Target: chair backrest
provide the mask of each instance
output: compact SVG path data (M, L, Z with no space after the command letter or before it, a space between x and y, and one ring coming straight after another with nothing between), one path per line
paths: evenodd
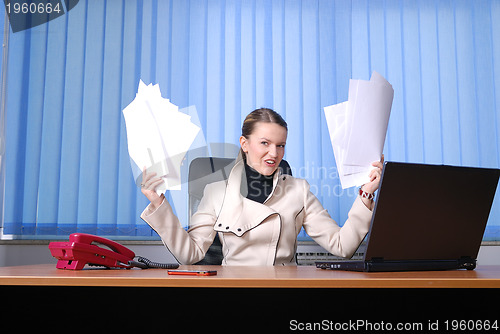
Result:
M193 159L189 167L188 183L189 203L189 225L191 222L191 217L196 211L203 195L204 189L207 184L227 179L236 161L235 159L227 158L205 157ZM204 259L195 264L221 265L223 259L222 250L222 246L217 234L213 243L207 252ZM279 166L284 174L293 175L288 161L282 160Z
M200 157L202 158L197 158L192 161L189 167L188 182L189 204L189 219L191 219L192 215L196 212L204 191L206 185L215 182L225 180L228 178L229 174L235 163L236 159L226 158Z

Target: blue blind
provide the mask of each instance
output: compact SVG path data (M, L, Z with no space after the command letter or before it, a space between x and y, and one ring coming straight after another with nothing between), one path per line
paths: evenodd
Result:
M253 109L263 106L274 108L284 116L290 126L286 157L295 176L307 178L312 189L333 217L342 225L356 195L354 189L341 190L322 108L346 100L349 78L368 79L375 69L393 84L395 95L385 149L386 160L499 168L500 144L500 2L496 1L284 1L123 1L81 0L70 12L45 24L9 35L7 63L1 69L7 71L6 130L4 234L28 237L66 234L77 231L108 235L146 238L153 235L150 228L138 218L147 201L134 184L127 151L125 128L121 110L133 100L139 81L159 83L164 96L180 107L195 106L206 142L237 144L243 118ZM500 240L500 200L498 195L492 209L486 235L486 240Z

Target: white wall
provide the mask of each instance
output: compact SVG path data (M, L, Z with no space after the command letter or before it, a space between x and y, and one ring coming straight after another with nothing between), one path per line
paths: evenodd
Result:
M495 246L491 245L487 246L482 246L480 249L478 257L478 265L500 265L500 246L496 245Z

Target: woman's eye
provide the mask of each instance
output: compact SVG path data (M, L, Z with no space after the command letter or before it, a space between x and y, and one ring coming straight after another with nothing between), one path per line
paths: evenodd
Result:
M268 143L264 141L260 143L263 145L266 145L267 147Z

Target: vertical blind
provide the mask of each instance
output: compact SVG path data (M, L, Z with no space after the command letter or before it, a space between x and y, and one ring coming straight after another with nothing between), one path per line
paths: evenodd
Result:
M322 107L346 101L349 78L368 80L373 70L379 72L393 84L395 95L385 148L385 160L500 168L500 108L500 1L333 1L327 0L245 1L81 0L70 12L45 24L15 33L10 30L8 41L8 60L1 69L7 71L5 137L6 142L3 234L29 238L68 234L77 231L103 235L147 238L155 233L138 217L148 202L133 181L127 149L124 121L121 110L133 100L140 78L146 83L159 83L163 95L181 108L195 106L206 143L226 143L237 145L242 121L249 112L258 107L270 107L282 114L290 126L285 157L292 167L294 175L308 180L313 190L336 221L343 223L356 195L354 189L341 190ZM500 240L500 199L497 195L490 216L485 239ZM408 190L415 186L410 181L403 187Z

